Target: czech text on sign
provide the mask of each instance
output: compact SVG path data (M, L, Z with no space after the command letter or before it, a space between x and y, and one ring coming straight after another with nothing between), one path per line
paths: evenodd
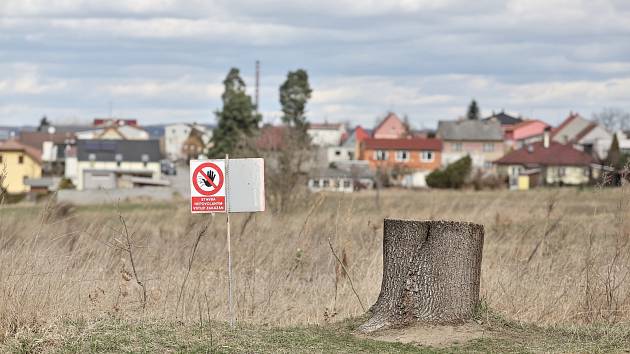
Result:
M190 160L191 182L191 213L201 213L226 212L226 202L225 180L226 176L225 167L225 162L222 160Z

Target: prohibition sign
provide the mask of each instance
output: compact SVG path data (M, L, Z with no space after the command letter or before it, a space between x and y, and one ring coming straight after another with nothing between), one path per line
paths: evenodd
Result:
M201 194L207 196L211 196L219 192L223 186L224 180L224 175L222 170L215 164L211 162L201 163L194 171L193 174L192 183L196 191ZM214 189L208 190L204 190L200 184L207 188L211 187ZM219 177L216 183L213 176Z

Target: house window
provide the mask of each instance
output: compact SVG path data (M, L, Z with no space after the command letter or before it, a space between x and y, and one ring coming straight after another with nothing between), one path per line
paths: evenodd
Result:
M590 177L590 173L589 168L586 168L586 166L583 170L583 175L586 177Z
M330 185L330 180L328 179L324 179L323 182L323 188L328 188Z
M494 143L484 143L483 146L483 151L486 152L493 152L494 150Z
M453 151L460 152L463 150L462 143L453 143L452 146Z
M318 188L320 187L320 180L318 179L314 179L312 182L312 186Z
M484 169L488 170L491 169L492 169L493 165L494 164L490 161L485 161L484 164Z
M19 164L23 164L24 162L24 157L23 155L19 155L18 158L18 162Z
M341 151L339 150L335 150L335 156L340 156L341 155Z
M430 162L434 160L434 152L432 151L422 151L421 154L421 161L424 162Z
M344 188L350 188L351 186L351 181L346 179L343 184Z
M409 151L404 150L400 150L396 152L396 161L398 161L405 162L409 160Z
M387 151L383 150L376 150L375 153L375 159L378 160L382 161L387 160L388 156Z
M565 167L559 167L558 170L558 176L563 177L566 175L566 171Z

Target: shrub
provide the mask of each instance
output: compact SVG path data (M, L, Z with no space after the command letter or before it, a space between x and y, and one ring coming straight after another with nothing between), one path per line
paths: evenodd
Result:
M447 166L444 170L438 170L434 171L427 176L426 181L429 187L436 188L452 188L459 189L463 186L471 171L472 167L472 159L468 155Z

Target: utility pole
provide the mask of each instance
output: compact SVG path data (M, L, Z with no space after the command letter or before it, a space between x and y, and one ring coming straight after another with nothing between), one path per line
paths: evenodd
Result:
M255 83L255 107L257 114L259 111L259 89L260 69L260 64L259 60L256 60L256 64Z

